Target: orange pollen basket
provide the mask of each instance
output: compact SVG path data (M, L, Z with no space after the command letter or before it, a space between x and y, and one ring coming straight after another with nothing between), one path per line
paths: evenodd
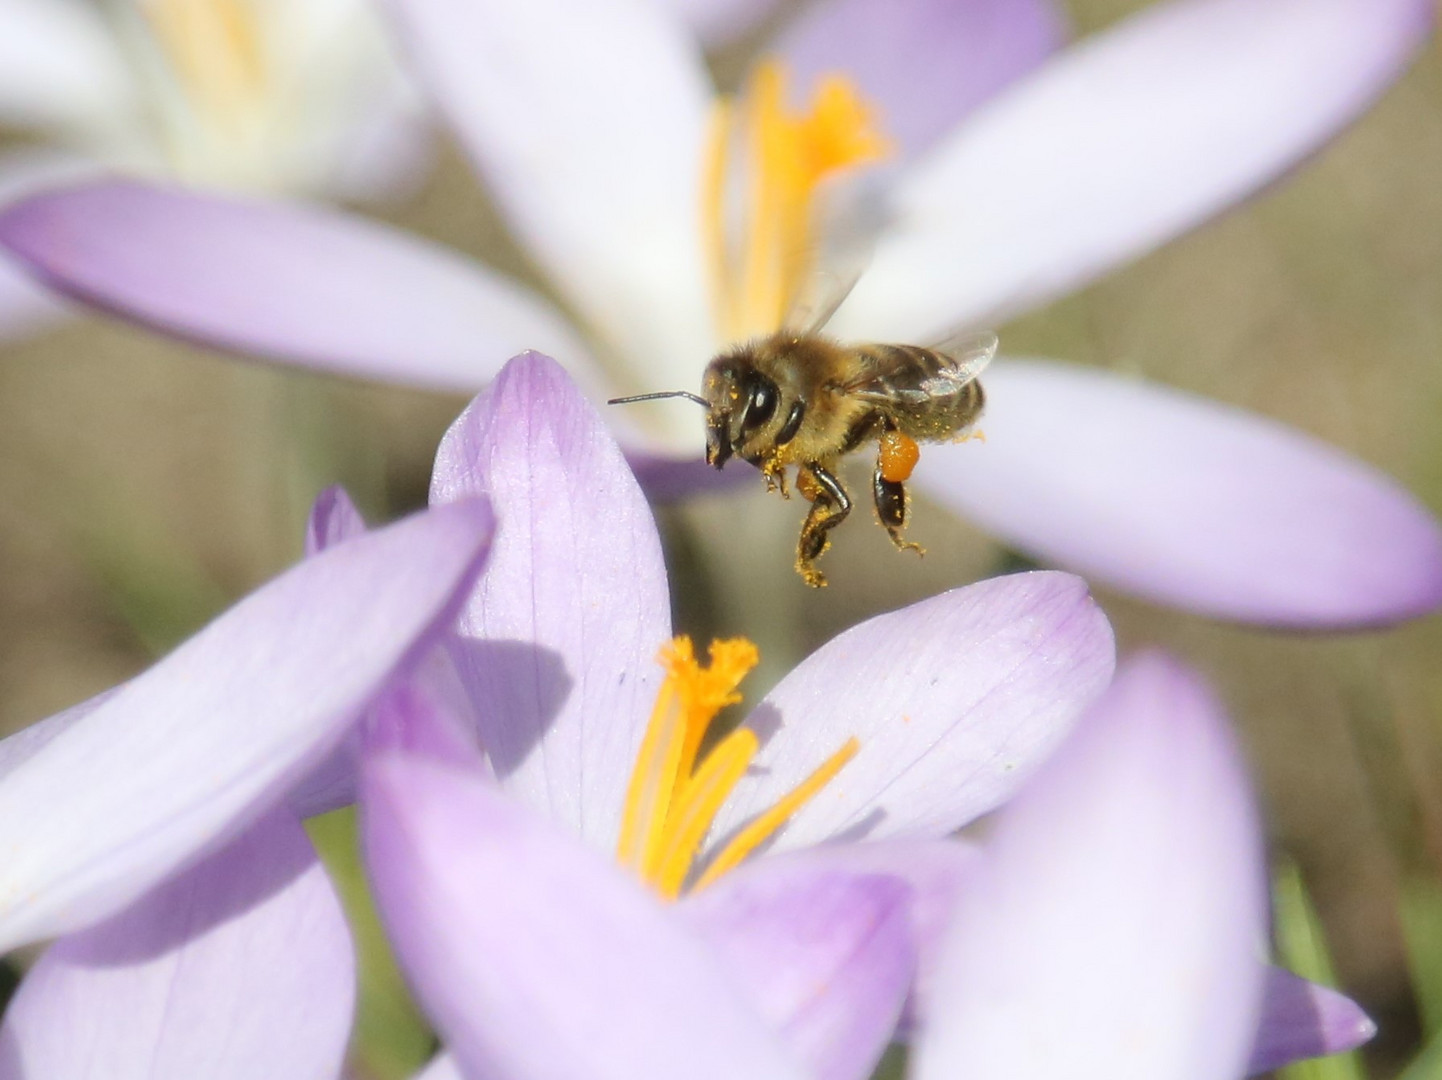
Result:
M701 745L719 710L741 700L736 688L759 659L755 646L744 638L712 642L707 667L698 662L690 638L680 637L665 645L658 659L666 672L628 787L617 850L617 859L670 900L681 894L701 846L719 810L745 774L760 746L755 733L739 727L720 739L702 756ZM741 829L719 850L691 887L701 888L734 867L781 828L797 810L824 788L859 750L859 742L853 737L799 785Z
M817 194L823 183L838 173L883 159L892 149L878 128L873 111L851 82L839 74L822 78L806 111L789 110L786 102L787 74L782 64L772 59L757 65L739 102L719 98L714 115L703 189L703 233L710 261L718 329L725 341L776 331L810 270L815 247ZM740 169L733 168L732 157L740 158Z

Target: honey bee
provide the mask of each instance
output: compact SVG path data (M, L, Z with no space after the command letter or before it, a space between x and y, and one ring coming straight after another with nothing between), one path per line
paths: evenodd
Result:
M918 441L937 442L967 438L985 403L978 377L997 351L998 339L991 332L959 336L931 347L891 344L844 344L822 334L819 327L783 330L733 347L713 358L705 369L701 394L675 391L612 399L611 405L681 396L706 408L706 461L720 470L733 455L759 468L769 489L789 498L785 469L796 465L796 488L811 504L799 536L795 567L809 586L823 587L827 580L814 564L830 545L830 534L852 511L852 498L836 473L840 459L873 442L878 446L871 495L879 519L897 549L923 550L904 538L909 501L905 485L919 457Z

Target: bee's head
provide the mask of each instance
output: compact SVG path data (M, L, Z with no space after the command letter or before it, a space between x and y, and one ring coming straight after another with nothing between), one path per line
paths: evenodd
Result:
M774 442L763 435L777 413L781 395L776 383L757 368L745 349L717 357L708 365L703 384L703 395L707 403L706 461L720 470L733 453L755 464L760 464L762 448Z
M759 466L767 452L788 441L793 436L801 418L800 403L794 403L784 423L777 419L782 394L776 383L757 368L747 347L715 357L707 367L703 381L703 396L680 390L611 399L608 404L619 404L665 398L682 397L706 407L706 462L719 469L734 455ZM780 429L771 434L773 426Z

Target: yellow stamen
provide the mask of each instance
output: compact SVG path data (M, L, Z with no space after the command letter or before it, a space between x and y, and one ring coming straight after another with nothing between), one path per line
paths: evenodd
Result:
M618 859L645 877L658 863L676 791L690 776L702 739L720 709L741 699L735 688L758 661L755 645L743 639L713 642L709 651L710 667L701 668L689 638L679 637L662 650L658 660L667 671L628 788L618 844Z
M618 860L669 899L681 893L697 854L720 809L746 773L759 748L758 736L747 728L737 728L702 756L701 745L720 709L741 699L736 687L759 659L755 646L744 638L711 643L708 667L700 666L689 638L679 637L662 649L658 659L666 671L628 788L617 848ZM854 738L782 800L740 831L706 870L702 880L709 882L729 869L776 832L795 811L823 788L858 751L859 743Z
M725 197L727 177L727 147L733 136L733 113L728 100L719 98L713 110L703 176L703 205L702 214L703 240L710 262L710 272L715 291L716 320L720 327L735 326L739 321L738 299L733 290L735 273L726 241Z
M713 272L718 328L727 341L773 331L779 326L810 270L815 249L816 201L819 187L836 173L880 160L890 152L890 145L880 133L871 109L851 82L836 74L821 80L807 112L792 112L786 105L786 69L777 61L758 65L747 87L740 111L744 132L738 133L729 102L719 101L703 195L703 228ZM725 199L728 155L739 144L745 156L742 164L749 177L740 252L728 247Z
M263 35L255 0L145 0L144 10L170 65L193 101L221 125L232 127L249 122L264 97L268 76Z
M676 771L685 737L685 711L673 680L669 676L662 686L633 771L624 807L617 853L619 862L643 875L659 846L661 831L665 824L675 786Z
M749 729L741 728L731 733L708 754L703 763L683 789L668 821L669 840L654 871L647 877L655 882L662 895L672 899L678 895L708 829L730 793L743 777L759 747L757 736Z
M736 866L748 855L769 838L802 806L820 792L859 751L860 742L853 736L825 762L789 793L739 831L711 862L693 887L700 890Z

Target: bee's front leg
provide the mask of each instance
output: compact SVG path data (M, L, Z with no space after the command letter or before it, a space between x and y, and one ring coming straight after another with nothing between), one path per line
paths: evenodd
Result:
M801 466L797 482L798 490L812 502L798 540L796 567L806 583L814 588L826 585L825 577L814 566L814 561L829 548L829 534L850 512L852 503L846 490L831 472L816 462Z
M785 466L780 459L779 454L771 458L760 467L766 484L768 493L778 491L783 499L789 499L790 495L787 485Z

